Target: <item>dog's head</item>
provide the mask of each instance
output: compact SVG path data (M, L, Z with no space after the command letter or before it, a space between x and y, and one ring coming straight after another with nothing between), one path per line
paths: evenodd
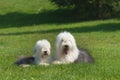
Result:
M63 32L59 34L57 38L56 44L56 48L60 49L60 52L61 50L63 54L68 54L70 50L72 50L76 45L75 39L74 38L72 34L68 32Z
M50 41L48 41L44 39L45 40L41 40L37 41L36 46L35 44L34 52L36 56L43 57L41 58L48 57L51 53L51 46L49 42Z

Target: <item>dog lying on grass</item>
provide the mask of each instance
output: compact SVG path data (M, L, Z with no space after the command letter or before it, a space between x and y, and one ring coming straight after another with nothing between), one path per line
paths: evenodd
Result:
M89 63L94 61L92 57L91 55L90 57L90 55L87 51L83 49L79 49L76 44L76 42L74 36L69 32L65 32L67 31L59 33L56 39L55 47L56 49L55 57L55 61L51 62L54 64L66 64L78 62Z
M19 59L14 63L20 66L26 67L27 66L32 65L30 64L44 65L46 66L49 65L51 52L51 47L50 42L44 39L42 40L40 40L36 42L34 49L34 56L24 56L19 58Z

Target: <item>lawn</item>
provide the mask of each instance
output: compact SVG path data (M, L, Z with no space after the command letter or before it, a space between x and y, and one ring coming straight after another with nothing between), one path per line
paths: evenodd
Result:
M51 3L47 0L1 0L0 3L0 80L119 80L120 78L120 20L119 18L104 20L91 20L87 21L75 19L72 17L65 16L61 11L57 10L57 7ZM52 53L54 56L54 44L57 34L61 32L62 31L67 31L71 32L74 36L79 47L86 48L91 54L94 58L95 59L95 63L87 64L82 63L63 65L52 65L45 67L46 66L41 66L33 65L29 67L25 68L20 67L13 64L19 56L24 55L33 55L33 48L37 40L43 39L47 39L51 42L52 48ZM69 12L65 12L65 14L69 14Z

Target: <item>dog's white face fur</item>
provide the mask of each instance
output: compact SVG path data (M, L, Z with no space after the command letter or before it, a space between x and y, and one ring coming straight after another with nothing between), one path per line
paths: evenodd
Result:
M55 43L56 49L56 58L61 61L65 63L71 63L72 62L78 57L79 51L76 45L76 42L74 38L71 33L67 32L63 32L59 34L58 35L56 41L56 45Z
M51 46L49 42L50 41L48 41L44 39L42 40L37 41L34 49L35 63L38 64L48 63L49 60L48 60L51 54Z

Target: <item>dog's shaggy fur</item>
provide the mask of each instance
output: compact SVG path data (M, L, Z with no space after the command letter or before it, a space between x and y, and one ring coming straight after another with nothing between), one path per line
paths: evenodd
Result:
M48 65L48 64L50 60L51 51L51 47L50 43L46 40L41 40L37 42L35 46L34 51L35 63L41 65Z
M54 64L67 64L77 62L83 62L87 63L88 62L92 62L93 60L91 56L84 50L82 49L78 49L77 45L76 44L75 38L73 36L70 32L60 32L62 33L58 34L56 41L55 47L56 47L55 59L57 60L53 61Z
M50 41L48 41L44 39L42 40L40 40L36 42L34 49L34 56L28 56L30 57L24 56L22 57L15 62L15 64L22 66L25 66L31 64L44 65L49 65L50 58L51 52L51 46L49 42Z

